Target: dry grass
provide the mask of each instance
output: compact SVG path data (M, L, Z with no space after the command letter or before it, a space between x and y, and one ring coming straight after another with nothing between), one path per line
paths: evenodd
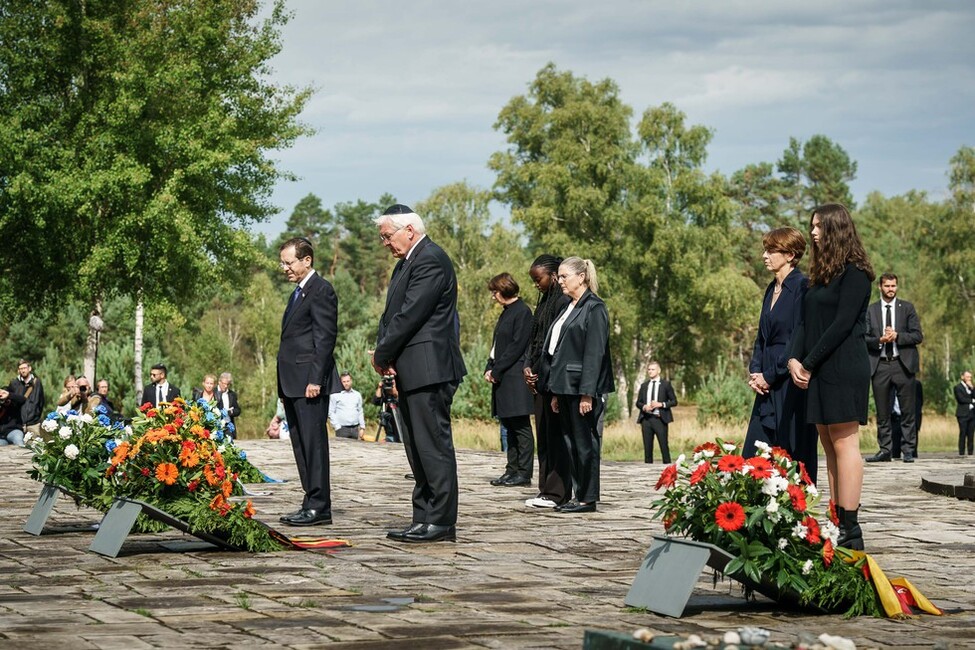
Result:
M689 452L700 443L717 438L742 441L745 433L745 426L713 425L702 427L696 422L696 406L681 406L674 409L675 420L669 430L669 440L672 457ZM604 460L625 461L639 461L643 459L643 447L640 427L633 421L620 421L606 427L604 431L602 456ZM954 418L925 413L920 438L920 452L948 452L957 451L957 424ZM463 449L500 450L498 423L468 420L454 420L453 428L455 446ZM865 454L877 451L875 422L871 421L861 429L860 442L861 449Z

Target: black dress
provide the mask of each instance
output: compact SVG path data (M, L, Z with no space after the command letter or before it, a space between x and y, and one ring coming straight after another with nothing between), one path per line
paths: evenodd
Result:
M792 338L803 320L803 306L809 281L797 268L783 280L781 293L773 308L772 303L775 281L770 283L765 293L759 325L749 368L749 373L762 373L770 391L765 395L756 395L744 447L744 457L755 456L755 442L760 441L786 449L793 459L803 462L812 479L816 481L818 457L818 434L806 421L806 394L792 382L788 367Z
M842 273L827 285L816 284L808 288L804 304L804 318L793 340L791 357L797 358L811 374L807 394L807 422L814 424L835 424L854 421L866 425L870 379L870 365L865 341L866 325L866 310L870 297L871 283L865 272L848 263Z

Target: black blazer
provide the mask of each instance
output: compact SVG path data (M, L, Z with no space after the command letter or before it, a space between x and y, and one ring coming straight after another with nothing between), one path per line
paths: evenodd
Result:
M658 401L663 402L665 406L660 409L660 419L666 424L673 422L673 415L671 409L678 404L675 392L671 383L665 379L659 378L660 385L658 389ZM637 423L641 423L645 419L649 418L651 414L647 413L642 410L644 406L650 402L649 388L651 380L648 379L641 384L637 396L636 407L638 411Z
M394 268L388 288L385 309L379 324L374 360L377 366L396 368L398 390L409 391L435 384L460 381L467 373L459 345L459 319L456 308L457 298L457 282L451 261L445 252L428 237L424 237L415 246L409 259L401 259Z
M924 341L920 321L913 304L896 298L893 307L897 337L896 341L900 360L908 374L915 375L919 370L919 356L916 346ZM882 352L882 346L879 341L884 329L885 320L882 307L882 301L878 301L868 306L866 319L867 329L865 339L868 353L870 357L871 376L876 372Z
M322 394L327 396L331 387L339 383L333 355L337 336L337 297L331 284L316 272L307 281L299 299L283 323L277 361L278 397L299 398L304 396L307 385L312 384L322 386Z
M956 410L956 418L966 418L975 415L975 411L969 407L975 402L975 389L968 389L961 381L954 386L954 395L957 403Z
M142 398L140 405L147 403L145 402L151 403L153 407L159 406L156 399L157 395L156 384L152 383L144 387ZM179 388L169 383L169 387L164 401L171 402L177 397L181 395Z
M492 384L492 415L499 418L506 418L531 415L534 411L534 399L524 379L523 370L532 329L532 312L523 300L519 299L504 307L495 327L493 340L494 358L487 361L485 372L490 370L496 383Z
M604 301L587 289L577 303L562 327L554 353L548 361L543 386L545 392L560 395L580 395L601 396L615 391L609 343L609 328L608 313ZM550 327L544 343L543 358L548 359L548 350L554 327Z
M228 414L230 421L235 424L236 418L240 415L241 411L236 392L231 389L227 391L229 405ZM216 390L217 404L219 408L223 407L222 391ZM323 391L324 391L328 385L323 386Z

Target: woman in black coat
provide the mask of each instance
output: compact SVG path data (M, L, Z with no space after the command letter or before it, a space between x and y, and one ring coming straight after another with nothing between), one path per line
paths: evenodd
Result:
M524 363L531 333L532 315L530 308L518 297L519 285L509 273L502 273L492 278L488 284L493 299L501 305L503 309L495 328L492 346L483 377L492 385L492 413L508 431L507 464L504 474L491 481L491 485L514 486L530 485L532 481L534 457L534 443L530 417L533 411L533 397L523 378Z
M808 284L807 278L796 268L806 249L806 242L801 232L795 228L785 227L770 231L763 238L765 267L775 276L765 292L759 326L749 367L749 386L756 394L745 442L743 455L747 458L755 455L755 442L783 448L795 459L802 462L813 481L817 479L817 436L815 428L806 423L805 393L791 381L788 365L792 335L802 321L804 300Z
M526 500L525 505L532 508L552 508L564 504L571 496L571 482L570 459L558 414L552 410L552 396L543 384L539 383L539 373L544 367L544 345L548 330L561 312L571 302L558 284L557 275L563 258L547 254L537 256L528 272L540 294L533 315L529 346L523 371L525 382L534 396L535 423L537 440L538 472L538 495Z
M863 476L863 464L859 449L859 425L866 424L870 377L870 367L865 340L866 314L874 273L849 212L841 204L827 204L814 209L811 220L812 256L809 287L804 303L804 319L794 336L788 367L794 383L807 392L807 422L816 425L825 452L831 497L836 506L840 522L838 545L863 550L863 540L858 518Z
M574 498L554 510L564 513L594 512L599 498L599 471L601 444L597 423L603 407L602 397L614 391L609 343L609 320L605 303L595 294L598 289L595 267L591 261L571 256L559 266L558 279L560 286L571 302L561 313L548 331L543 351L545 372L539 380L553 396L552 409L559 414L571 461L571 473Z

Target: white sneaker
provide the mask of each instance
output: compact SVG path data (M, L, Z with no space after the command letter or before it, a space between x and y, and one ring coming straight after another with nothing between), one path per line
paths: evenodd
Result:
M524 504L529 507L540 508L554 508L557 504L553 501L549 499L540 497L534 497L536 498L527 499Z

